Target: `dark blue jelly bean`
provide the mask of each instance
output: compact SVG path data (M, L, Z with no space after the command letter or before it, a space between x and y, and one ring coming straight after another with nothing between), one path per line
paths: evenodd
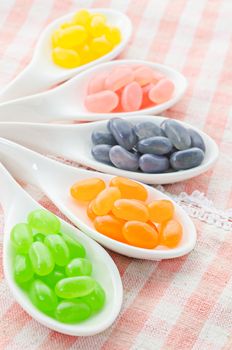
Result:
M153 154L160 155L168 154L171 150L172 148L172 144L169 140L168 138L161 136L155 136L157 137L152 137L145 139L142 140L138 142L137 147L138 151L144 154L147 153Z
M203 139L199 133L192 129L188 129L189 135L190 133L191 141L191 147L195 147L200 148L204 153L206 149L205 144Z
M91 136L92 141L94 145L105 144L112 145L116 145L117 143L112 134L108 132L97 131L93 131L92 135Z
M110 145L103 144L99 145L95 145L92 149L91 151L92 155L97 161L105 163L111 163L109 155L110 149L113 147Z
M143 122L138 123L134 126L134 130L139 140L156 136L162 136L162 131L160 127L154 123L149 121L145 121Z
M139 166L139 158L137 154L136 153L132 153L128 151L122 147L118 145L112 147L109 153L109 156L111 161L115 166L115 167L126 170L133 171L137 170Z
M185 150L176 152L171 155L170 159L170 163L173 169L178 170L184 170L192 168L199 166L202 162L204 158L204 152L200 149L195 147Z
M174 146L179 150L182 150L187 149L191 147L191 138L187 129L182 125L174 120L166 120L161 124L165 134L169 139Z
M134 131L133 126L131 123L123 119L117 118L112 118L108 123L108 127L119 145L128 150L131 150L137 142L138 139Z
M160 173L164 172L169 169L169 161L167 157L163 156L156 155L152 154L145 154L141 156L139 160L139 166L142 171L146 173Z

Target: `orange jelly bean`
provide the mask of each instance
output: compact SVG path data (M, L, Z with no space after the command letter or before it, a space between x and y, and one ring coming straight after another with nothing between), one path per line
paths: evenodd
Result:
M112 210L113 214L118 218L123 219L128 221L135 220L139 221L144 222L148 221L149 217L149 213L147 207L141 202L137 200L129 199L120 199L115 201Z
M122 233L122 229L125 222L125 221L116 218L112 215L107 215L103 216L99 216L95 218L94 222L94 226L98 232L99 232L115 240L120 241L125 243L126 242L124 237Z
M155 248L158 244L158 235L157 230L150 225L146 223L137 221L128 221L123 227L122 232L124 237L128 243L132 245L137 247L151 249Z
M160 244L164 245L170 248L173 248L177 246L181 240L183 234L183 230L182 226L178 221L174 220L170 220L160 225Z
M94 212L92 207L94 202L94 200L90 202L87 207L87 214L90 219L93 220L96 218L96 214Z
M91 178L83 180L77 182L71 187L70 192L73 198L80 201L90 201L94 199L99 193L100 192L105 189L106 186L104 181L102 179L98 178Z
M174 214L174 206L172 202L168 200L157 200L148 204L148 209L150 217L150 220L159 223L172 219Z
M108 187L110 188L107 188L98 194L92 206L92 208L93 212L97 215L104 215L108 214L111 210L115 201L121 198L121 194L118 188L112 187Z
M112 186L116 187L120 190L122 198L131 199L137 199L145 202L148 196L147 191L144 186L132 180L126 178L120 177L114 177L110 182L110 186Z

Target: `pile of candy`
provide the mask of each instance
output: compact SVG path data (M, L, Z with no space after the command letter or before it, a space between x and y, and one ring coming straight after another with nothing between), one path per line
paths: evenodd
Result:
M112 70L112 71L100 73L90 79L87 89L87 94L84 103L87 110L98 113L121 112L130 112L154 106L166 102L172 97L174 89L174 85L172 81L168 79L148 66L144 65L135 66L129 65L120 65Z
M85 248L77 241L68 236L60 232L60 221L55 215L47 211L39 209L29 213L27 223L19 223L14 226L11 232L11 238L14 254L14 259L13 263L14 271L14 276L17 283L25 291L32 302L37 308L46 314L64 323L75 323L80 322L88 318L102 309L105 303L105 292L95 279L91 277L92 267L90 260L86 258Z
M90 62L110 52L114 47L120 43L121 39L121 32L117 27L113 27L107 24L107 19L102 13L95 13L91 14L86 10L81 10L76 13L71 21L64 23L56 30L52 33L52 58L54 63L64 68L74 68Z
M92 178L79 181L72 186L70 191L73 198L81 203L88 202L87 211L87 216L91 219L96 230L101 233L115 240L131 245L142 248L152 249L160 245L170 248L176 247L181 240L183 230L181 225L174 217L174 207L171 201L167 200L156 200L147 204L148 194L146 188L142 185L134 181L120 177L114 177L107 187L104 181L99 178Z
M92 151L93 157L98 161L109 164L121 169L132 171L138 171L138 169L146 173L162 173L168 171L186 170L200 165L204 159L205 145L201 136L194 129L187 129L180 123L174 120L166 119L160 126L152 122L146 121L138 123L134 125L124 119L118 118L113 118L107 123L108 132L102 131L94 131L91 136L93 144Z

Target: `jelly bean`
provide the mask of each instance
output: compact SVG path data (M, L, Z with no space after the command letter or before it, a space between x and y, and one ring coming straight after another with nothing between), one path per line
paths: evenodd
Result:
M121 42L121 34L120 30L116 27L107 27L105 34L106 37L109 42L111 42L114 46L117 45Z
M164 200L156 200L148 204L148 207L150 219L151 221L155 221L157 223L161 223L168 220L172 219L174 214L174 206L172 202L168 200L162 199Z
M74 300L64 300L59 303L56 309L55 314L56 319L61 322L70 324L77 323L83 321L88 318L91 314L91 310L89 306L85 302L81 300L76 299Z
M93 147L91 151L92 155L97 161L105 163L111 163L111 161L109 155L110 150L112 147L111 145L103 144L99 145L97 145Z
M101 36L103 37L97 37L93 39L90 43L90 47L95 56L95 58L98 58L106 54L112 50L112 44L104 37L106 36Z
M182 238L183 233L183 229L181 224L177 221L175 220L169 220L160 226L160 244L164 245L170 248L173 248L177 246L180 242Z
M80 201L90 201L96 197L101 191L105 189L106 186L104 181L102 179L98 178L88 178L90 179L85 179L77 182L71 187L70 191L73 198Z
M82 26L78 25L73 25L73 26L66 28L60 31L59 37L58 40L58 46L65 49L69 49L73 48L77 45L83 44L86 41L87 37L87 33L86 29Z
M159 72L154 71L153 74L153 81L152 79L153 84L156 84L161 80L165 78L165 76Z
M90 45L86 44L80 47L76 50L80 57L80 65L82 65L90 62L95 59L94 53L91 50Z
M129 112L139 110L141 106L142 102L143 93L141 88L139 84L138 83L134 81L126 85L122 93L121 101L121 105L124 111Z
M52 58L54 63L64 68L74 68L79 66L81 62L80 56L79 55L75 50L71 49L65 49L58 47L57 47L52 50Z
M96 214L94 212L92 206L93 208L94 201L95 200L91 201L87 207L87 214L90 219L93 220L96 218Z
M87 91L88 94L94 94L103 90L105 90L104 86L105 84L105 80L108 75L108 73L104 72L100 73L98 73L98 74L92 77L88 84Z
M143 86L152 82L153 78L153 71L150 67L146 66L141 66L134 70L134 77L135 81L139 83L140 86Z
M169 161L167 157L163 156L156 155L152 154L145 154L141 156L139 160L139 166L142 171L146 173L161 173L166 171L169 167Z
M35 241L44 242L45 236L44 234L38 233L39 234L35 234L33 237L33 241Z
M79 257L84 258L86 255L85 249L83 245L71 237L67 235L62 235L62 236L66 243L69 249L70 257L71 258Z
M191 145L191 138L189 134L187 129L182 125L174 120L165 120L161 125L164 132L174 146L179 150L183 150L189 148Z
M38 242L33 242L30 248L29 253L30 260L34 271L37 275L42 276L49 274L53 269L55 265L54 259L50 251L47 246L44 243L36 241Z
M99 37L105 34L106 30L106 20L105 16L98 14L94 14L91 18L90 22L89 29L90 34L94 37Z
M102 287L96 282L93 292L86 296L81 298L80 300L84 301L90 308L93 314L101 310L103 307L105 303L105 299L106 299L105 293Z
M52 272L45 276L42 276L41 278L46 284L52 288L62 279L66 278L66 275L64 269L56 265Z
M204 153L201 149L194 147L196 148L191 148L181 151L176 152L172 154L170 159L170 163L173 169L178 170L184 170L192 168L199 166L202 162L204 158Z
M124 67L118 66L120 67L115 68L108 76L105 81L105 88L114 91L116 91L120 89L126 85L130 83L134 80L134 74L132 70L128 67Z
M119 102L119 98L118 98L117 94L112 91L108 90L105 90L86 96L84 102L87 109L88 110L95 113L108 113L112 111L112 110L116 108Z
M141 107L142 109L147 108L148 108L155 105L154 102L151 101L149 97L149 93L151 89L155 86L153 83L149 83L151 84L144 85L142 88L142 103Z
M19 255L16 255L14 263L14 276L17 282L19 283L23 283L28 281L32 279L34 273L32 267L30 260L28 257L28 256L17 254Z
M138 123L134 126L134 130L139 140L140 140L156 136L162 136L162 132L161 128L154 123L149 121L146 121Z
M111 210L115 201L120 198L121 198L121 194L118 188L114 187L110 187L105 189L101 192L98 195L95 199L93 203L92 208L95 214L98 215L104 215L108 214Z
M191 138L191 145L192 149L194 147L200 148L204 153L206 149L204 141L202 137L199 133L192 129L188 129L188 132Z
M147 207L141 202L137 200L131 199L120 199L115 201L112 210L113 214L118 218L128 221L132 221L135 220L145 222L149 220L149 213Z
M139 200L144 201L147 199L148 195L146 188L141 184L129 179L121 177L114 177L110 182L110 186L112 186L116 187L120 190L121 196L122 198L131 199L135 199Z
M40 209L39 209L32 211L28 216L28 223L32 229L44 234L55 234L59 232L61 227L59 219L52 213L48 211Z
M68 277L81 276L90 276L92 272L92 267L91 263L88 259L82 258L75 258L68 263L65 270Z
M33 241L32 231L29 225L24 223L18 223L20 224L16 224L11 231L11 241L12 241L17 252L22 253L27 253Z
M46 313L52 311L56 308L57 304L57 298L53 290L41 280L39 279L35 279L32 283L30 288L29 295L32 302L38 309Z
M172 145L168 138L161 136L154 136L156 137L152 137L140 140L137 145L137 147L138 151L144 154L147 153L159 155L163 155L167 154L171 151L172 147Z
M44 243L49 249L51 252L54 259L56 265L61 266L65 266L68 262L70 260L70 256L68 247L64 239L59 235L56 235L52 234L50 235L49 235L45 238Z
M56 294L61 298L67 299L71 299L88 295L89 294L93 291L95 287L95 283L96 283L94 279L88 276L81 276L77 277L71 277L65 278L61 280L56 284L55 289Z
M125 238L128 242L130 244L134 246L142 248L151 249L155 248L158 244L158 234L156 230L150 225L146 223L138 221L128 221L124 226L122 231Z
M125 222L126 221L115 218L113 215L107 215L105 216L99 216L94 219L94 226L97 231L103 234L108 237L121 242L125 242L125 240L122 234L122 228Z
M138 169L139 165L139 158L137 154L134 154L128 151L122 147L117 145L112 147L109 153L110 159L113 164L118 168L131 171L135 171Z
M83 9L79 11L73 16L72 22L78 25L81 25L85 27L88 25L89 25L91 17L90 13L87 10Z
M92 136L91 134L91 139L94 145L104 144L111 145L115 145L116 143L116 141L114 137L111 133L107 132L97 131L93 131Z
M113 118L108 122L107 126L113 135L118 144L124 148L128 150L131 150L137 142L137 137L134 131L133 126L131 123L123 119L117 118Z
M150 90L149 95L150 100L156 103L163 103L167 101L171 98L175 88L173 82L168 79L164 78L165 79L162 79Z

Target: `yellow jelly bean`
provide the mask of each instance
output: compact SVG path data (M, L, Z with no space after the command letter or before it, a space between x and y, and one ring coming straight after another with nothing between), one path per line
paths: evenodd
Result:
M65 22L60 25L60 29L64 29L74 26L75 24L71 22Z
M111 51L113 47L111 43L104 37L106 36L101 36L103 37L94 38L91 43L90 45L91 51L92 49L93 54L96 58L100 57L106 54Z
M116 27L107 27L105 35L107 40L114 45L114 46L119 44L121 41L121 34L120 30Z
M59 35L58 42L59 47L70 49L68 48L72 48L85 42L87 38L87 33L86 29L83 26L75 25L61 30Z
M86 10L85 9L78 11L74 16L72 22L73 20L73 23L80 25L86 26L90 23L91 17L90 13Z
M78 54L80 55L81 65L84 64L88 63L94 59L94 57L92 53L89 45L85 44L84 46L78 49L77 50Z
M67 68L74 68L79 66L80 64L80 57L78 53L74 50L70 49L65 49L58 47L56 47L52 52L52 58L54 63L62 67Z
M97 37L102 36L106 31L106 20L105 16L98 14L96 14L92 16L91 21L89 27L89 32L92 36L96 38Z

